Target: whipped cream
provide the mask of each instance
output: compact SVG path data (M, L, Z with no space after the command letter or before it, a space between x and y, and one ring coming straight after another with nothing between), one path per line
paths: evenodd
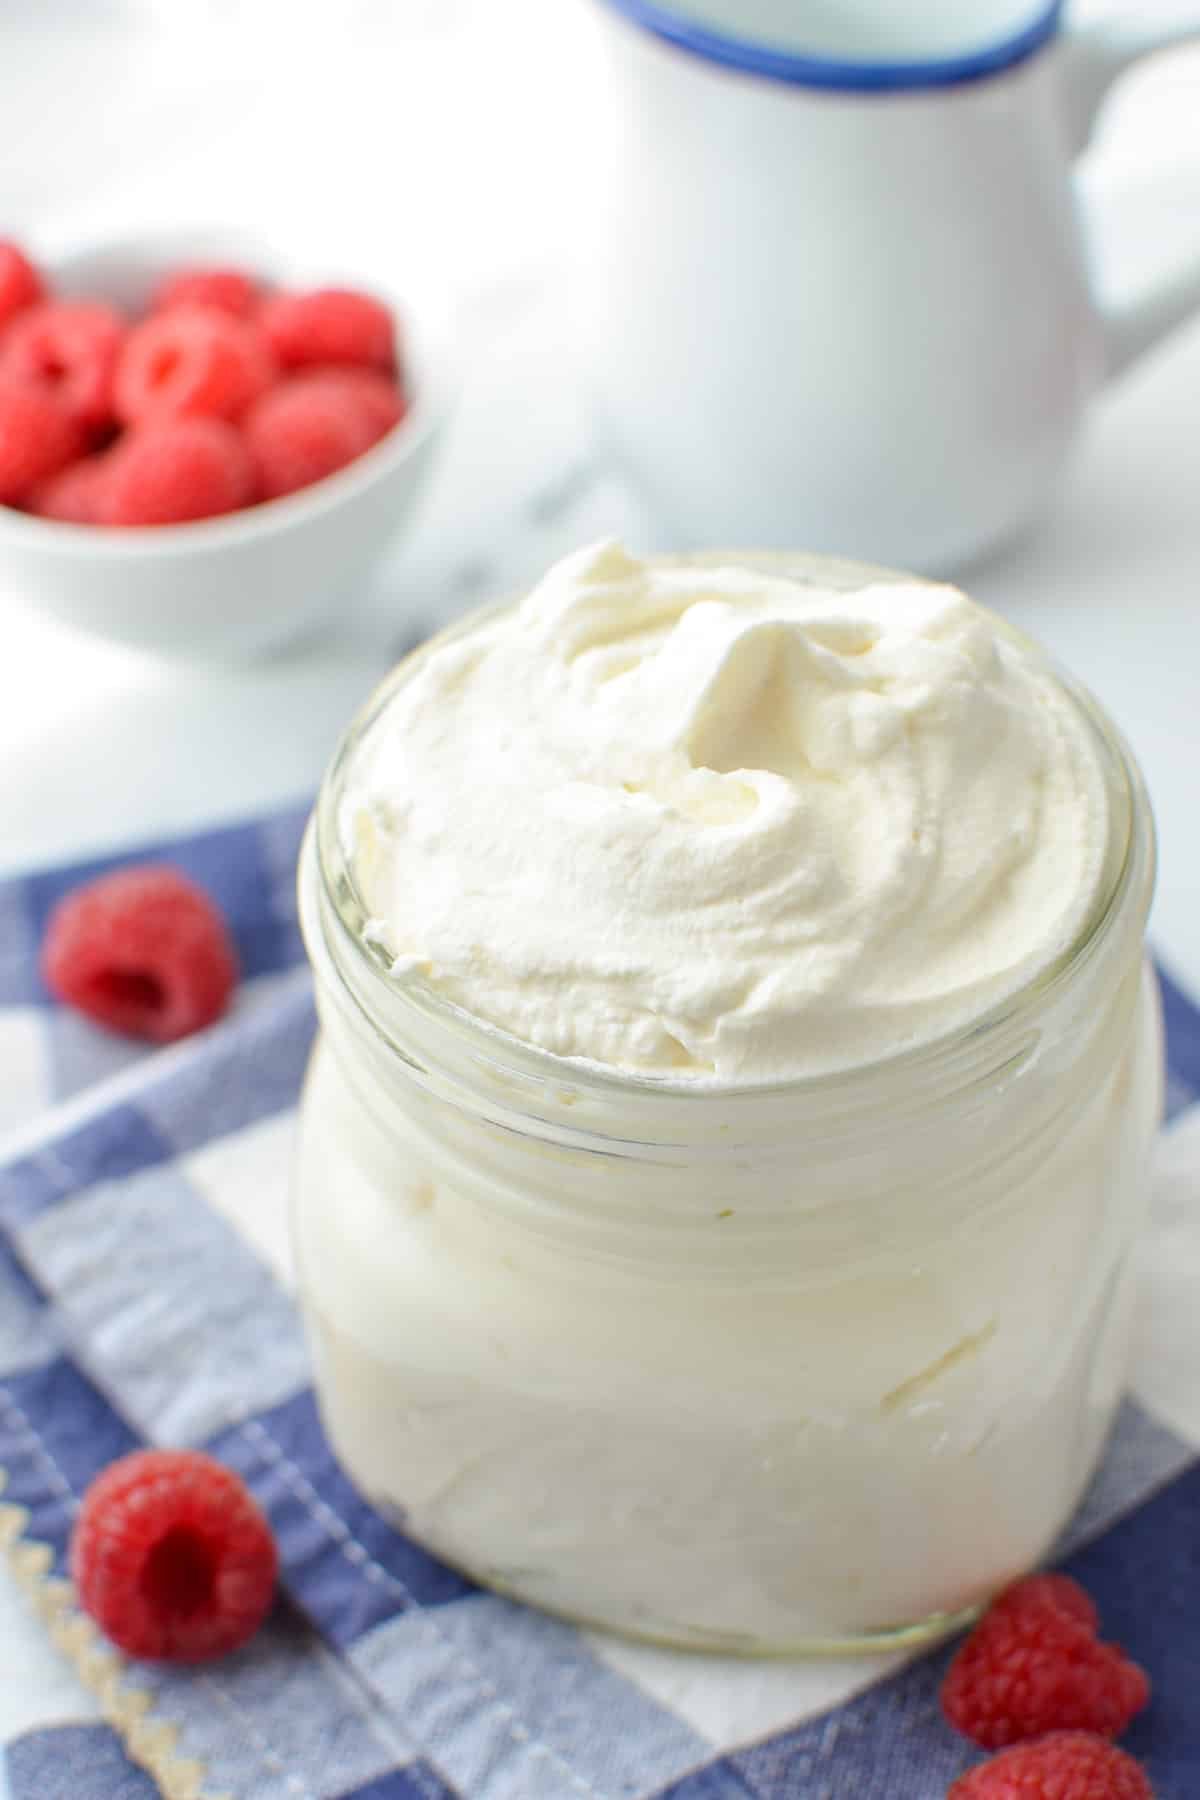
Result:
M1027 982L1067 949L1095 901L1108 829L1104 783L1082 721L1047 669L982 609L952 587L893 578L847 591L788 574L786 561L640 562L609 542L562 560L523 602L420 656L358 751L341 809L341 829L376 939L393 958L396 979L422 979L477 1017L557 1055L677 1080L746 1084L814 1074L872 1061L952 1030Z
M301 912L323 1025L301 1112L293 1238L322 1414L335 1449L361 1490L418 1542L491 1586L554 1611L658 1640L741 1652L911 1641L1046 1557L1093 1471L1124 1382L1136 1288L1130 1249L1143 1215L1162 1075L1155 985L1140 961L1153 864L1151 819L1123 755L1024 645L954 590L801 558L640 564L609 544L563 562L522 605L469 623L407 663L326 783L319 810L335 820L393 979L347 934L342 858L326 859L327 830L309 832L300 873ZM424 983L505 1031L577 1061L532 1069L502 1041L490 1057L454 1011L407 1004ZM1103 929L1013 1016L977 1033L978 1013L1080 941L1112 875ZM751 1091L759 1081L841 1066L830 1088ZM933 1067L880 1057L940 1033L948 1039ZM612 1067L657 1079L611 1082Z

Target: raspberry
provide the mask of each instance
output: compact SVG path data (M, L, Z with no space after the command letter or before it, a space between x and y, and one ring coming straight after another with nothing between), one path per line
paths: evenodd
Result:
M103 522L118 525L161 525L203 519L233 511L253 500L256 480L250 455L237 429L223 421L209 418L184 418L145 427L128 435L112 452L104 487Z
M281 294L265 302L260 315L260 323L281 365L290 368L320 364L375 366L386 371L394 365L396 354L396 323L389 309L373 297L353 290L330 288L299 294Z
M0 330L21 311L43 298L45 291L44 283L37 270L19 247L10 240L0 240Z
M372 443L383 436L404 418L407 411L407 399L393 377L378 370L347 366L325 365L306 370L304 376L305 381L320 383L326 391L354 397L364 409L372 431Z
M22 502L37 483L58 471L77 455L81 446L79 428L52 394L0 375L0 503L11 504Z
M42 972L47 985L56 996L107 1028L163 1044L210 1025L225 1009L238 975L235 954L224 920L208 896L182 873L166 865L139 865L106 874L66 895L52 912L42 944Z
M238 269L227 267L196 267L179 271L161 284L153 298L152 311L160 313L195 304L213 307L242 319L250 319L261 302L261 287L256 280Z
M1045 1606L1063 1613L1080 1625L1093 1637L1098 1634L1100 1623L1098 1611L1091 1597L1081 1585L1070 1577L1056 1572L1046 1572L1028 1577L1007 1589L993 1601L988 1616L1028 1616L1035 1607Z
M68 464L65 468L37 485L29 498L29 509L39 516L56 521L90 525L104 522L107 504L107 488L111 466L108 456L93 455Z
M277 1551L268 1523L239 1476L207 1455L191 1451L149 1450L130 1453L106 1468L88 1488L73 1530L70 1552L71 1571L82 1607L114 1644L133 1657L193 1663L224 1655L248 1641L270 1609L278 1571Z
M116 412L125 421L143 423L194 415L236 419L269 387L275 375L274 362L263 335L255 325L212 306L192 305L157 314L131 330L117 367L115 388Z
M0 370L7 376L42 387L60 401L67 412L88 430L106 425L112 420L114 375L127 330L119 314L107 304L85 301L49 302L29 310L14 322L6 335L0 355Z
M259 487L265 499L279 497L314 483L356 459L378 439L377 420L362 396L332 383L327 371L313 375L299 375L283 382L257 404L245 422L245 437L255 466Z
M1093 1735L1063 1731L1008 1751L962 1776L951 1788L946 1800L1154 1800L1153 1790L1144 1771L1129 1755Z
M954 1657L942 1687L942 1707L950 1723L982 1747L996 1749L1055 1730L1087 1731L1116 1737L1150 1698L1145 1672L1115 1646L1097 1640L1097 1616L1088 1595L1065 1576L1041 1575L1020 1582L1000 1596Z

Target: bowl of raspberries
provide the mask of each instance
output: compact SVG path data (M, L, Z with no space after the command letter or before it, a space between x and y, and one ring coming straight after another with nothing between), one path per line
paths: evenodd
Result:
M410 513L429 465L442 409L440 379L407 311L372 286L282 259L257 245L217 234L155 234L51 259L0 239L0 581L12 594L84 630L143 649L226 658L258 655L350 620L357 592Z

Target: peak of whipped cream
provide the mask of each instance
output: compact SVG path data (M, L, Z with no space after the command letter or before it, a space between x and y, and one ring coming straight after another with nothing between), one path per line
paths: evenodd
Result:
M1079 713L1048 672L954 587L892 580L839 592L808 579L802 558L736 563L641 562L607 542L559 562L521 604L420 655L359 748L344 793L339 824L377 939L393 958L397 980L416 975L479 1018L547 1051L643 1075L740 1085L818 1074L874 1061L958 1027L1033 977L1072 942L1096 898L1108 827L1103 776Z

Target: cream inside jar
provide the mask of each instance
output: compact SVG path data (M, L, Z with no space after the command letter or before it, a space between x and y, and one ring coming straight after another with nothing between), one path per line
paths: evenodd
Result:
M323 1028L304 1102L295 1212L298 1258L324 1420L349 1473L415 1539L484 1582L552 1610L658 1640L754 1652L890 1643L931 1632L1047 1553L1095 1467L1122 1386L1133 1292L1128 1254L1142 1217L1162 1080L1156 1002L1141 950L1153 873L1153 827L1135 767L1104 717L1025 643L954 590L798 556L640 563L608 545L567 560L521 606L468 621L403 665L350 735L326 782L303 862L300 891Z

